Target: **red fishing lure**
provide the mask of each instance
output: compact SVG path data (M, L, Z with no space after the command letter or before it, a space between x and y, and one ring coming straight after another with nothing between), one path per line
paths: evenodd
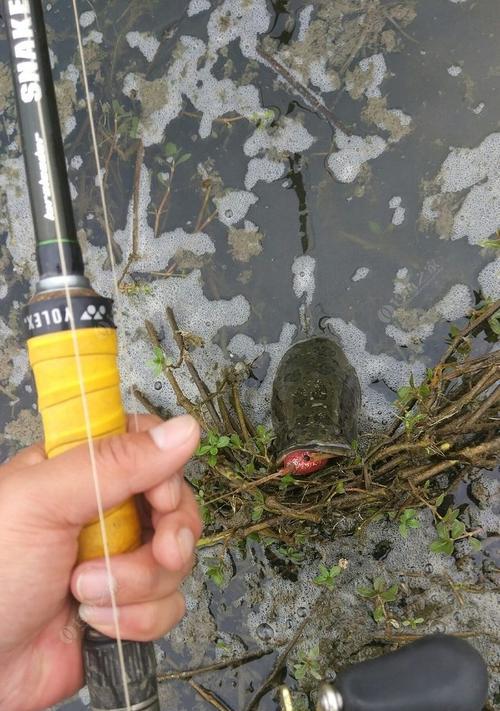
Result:
M295 475L308 475L325 467L331 457L324 453L316 452L305 450L295 450L286 455L283 460L283 468L288 472Z

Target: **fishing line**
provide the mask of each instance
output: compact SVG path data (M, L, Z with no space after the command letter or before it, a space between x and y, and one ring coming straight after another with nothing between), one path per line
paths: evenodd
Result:
M69 319L72 342L74 351L77 376L79 383L81 401L91 468L91 472L98 511L99 523L105 562L106 573L113 617L113 624L116 637L121 677L126 703L126 710L131 711L131 707L127 679L116 597L113 581L108 539L104 515L104 510L91 423L80 350L78 339L72 299L68 278L69 272L61 238L57 239L57 243L64 281L64 290ZM88 109L91 116L90 105L88 101L88 84L84 70L83 74ZM78 20L76 24L81 59L84 63ZM109 230L104 192L101 189L101 198L105 200L103 204L106 226ZM102 187L98 154L95 158L98 165L99 182ZM78 17L75 0L73 0L73 7L76 19ZM55 186L51 183L51 193L55 194ZM94 129L92 117L89 124ZM93 139L96 131L92 130ZM45 134L42 139L47 140Z

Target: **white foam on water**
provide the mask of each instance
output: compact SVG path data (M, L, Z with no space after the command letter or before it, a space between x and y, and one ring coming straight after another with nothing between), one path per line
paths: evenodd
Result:
M387 144L383 138L375 135L364 137L353 135L348 136L338 128L335 133L335 140L339 150L329 155L327 162L328 167L336 179L344 183L351 183L357 178L363 164L380 156L386 148Z
M359 267L356 271L351 278L352 281L355 282L359 281L363 279L367 276L370 271L371 270L367 267Z
M393 216L391 221L393 225L398 226L402 224L405 218L405 208L401 204L402 200L400 196L395 196L389 200L389 207L394 210Z
M25 349L21 350L12 357L12 371L8 383L14 387L18 387L27 375L29 370L29 364L27 352Z
M381 96L380 85L384 79L387 69L386 63L383 54L379 53L363 59L357 65L363 73L371 72L371 76L370 81L364 92L365 96L368 98L380 98ZM346 87L349 92L354 88L354 83L352 78L348 78L346 81Z
M133 31L127 33L126 38L128 43L131 48L138 48L139 50L147 60L149 63L153 60L160 45L160 42L151 34L144 32Z
M239 40L241 52L246 58L258 60L257 45L259 35L268 32L271 16L267 7L266 0L254 0L250 2L246 0L224 0L211 14L208 22L207 29L209 40L209 50L215 51L229 44L234 41Z
M261 109L260 99L258 89L251 84L240 86L228 78L219 80L211 73L219 57L214 48L195 37L181 36L176 49L176 58L169 68L165 76L151 82L136 74L129 74L124 78L123 92L130 97L133 91L144 105L139 128L145 147L162 140L166 126L179 115L183 105L183 96L187 96L196 110L202 113L199 129L200 138L207 138L211 133L213 121L228 113L235 112L245 117L249 118ZM153 108L151 104L152 94L154 101Z
M305 304L311 305L316 286L314 271L315 273L316 260L310 256L306 255L296 258L292 264L293 282L293 290L298 300L305 295Z
M83 38L82 43L85 46L90 43L101 44L103 40L103 33L96 30L91 30L87 36Z
M404 128L408 127L412 121L412 117L399 109L388 109L387 114L391 117L397 119L401 127ZM382 130L391 131L391 127L388 121L384 119L375 122L375 125ZM387 139L389 143L396 143L401 139L401 135L391 136Z
M427 197L424 201L422 209L422 216L431 223L440 215L436 210L435 199L446 193L455 193L470 189L455 216L451 237L452 241L466 236L470 244L477 245L494 233L500 223L500 133L493 133L488 136L475 148L452 148L444 162L437 177L442 192Z
M292 343L297 328L294 324L284 323L278 341L274 343L257 343L250 337L244 334L238 334L231 339L228 348L235 358L240 359L248 363L266 354L270 360L265 377L259 388L242 385L242 398L254 415L255 421L270 424L270 405L273 380L281 359Z
M312 61L308 67L309 75L309 79L312 84L320 89L321 92L328 93L334 91L338 88L338 82L327 70L327 64L328 60L325 56Z
M251 206L257 202L258 198L254 193L240 190L230 190L221 197L214 199L218 212L218 220L227 226L236 224L245 218Z
M311 22L312 15L314 8L314 4L309 4L302 8L299 13L298 18L298 25L299 27L297 37L297 39L300 43L304 40Z
M265 158L252 158L248 163L246 175L244 180L245 188L250 191L259 181L270 183L281 178L286 170L286 166L284 162Z
M447 71L450 76L455 77L459 76L462 72L463 71L461 67L457 65L450 65L452 66L448 67Z
M500 257L485 266L480 273L478 277L478 281L481 287L484 296L495 300L500 298Z
M260 127L256 128L254 132L245 142L243 148L245 154L250 157L254 157L273 149L281 153L301 153L309 149L316 140L303 125L297 120L286 117L284 117L278 128Z
M82 159L81 155L76 155L74 156L73 156L70 162L70 165L73 170L79 170L81 167L83 163L83 159Z
M394 323L388 324L385 329L386 334L395 341L397 345L406 347L413 346L418 346L433 334L436 324L443 319L449 321L454 321L466 315L472 307L473 300L470 288L463 284L458 284L451 287L444 297L427 310L410 309L406 311L412 317L411 321L417 323L411 328L404 328ZM409 281L395 279L395 294L400 293L407 289L413 289ZM404 285L400 292L396 292L396 286L399 282Z
M170 330L166 323L165 308L168 304L173 308L181 329L204 337L205 347L191 354L202 376L209 386L214 386L217 374L214 370L214 364L224 365L225 358L220 348L211 341L222 326L238 326L244 324L250 316L250 305L241 294L227 300L209 300L205 294L200 269L195 269L184 278L153 279L149 284L147 278L150 273L164 270L178 249L188 250L197 255L214 254L215 248L212 240L204 233L187 233L181 227L154 238L153 229L148 223L148 213L151 203L151 172L143 165L139 183L137 210L139 240L137 247L139 258L131 263L130 270L140 282L142 274L148 285L148 293L120 297L118 319L120 346L119 366L123 377L125 406L135 411L138 405L126 386L135 385L154 403L168 408L175 413L182 412L168 383L158 392L153 383L164 378L156 376L147 353L153 357L152 348L145 331L144 320L149 319L164 338L165 349L176 359L178 352ZM108 258L105 248L85 244L85 257L87 273L95 289L106 296L111 296L111 274L104 266ZM119 276L128 259L132 244L133 200L130 200L125 229L115 231L113 238L124 254L117 270ZM197 397L191 378L181 369L175 372L180 385L188 397Z
M79 18L79 21L82 28L85 28L91 25L96 19L96 13L92 10L86 11L81 14Z
M211 7L209 0L190 0L187 13L190 18L195 15L210 9Z

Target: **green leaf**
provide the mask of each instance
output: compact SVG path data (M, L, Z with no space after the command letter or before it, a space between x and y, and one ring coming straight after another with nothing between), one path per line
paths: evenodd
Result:
M445 495L443 492L440 496L438 496L435 502L435 507L438 508L442 505L443 501L444 501Z
M474 552L478 552L481 551L482 547L482 543L480 540L473 537L469 537L469 543L471 547Z
M373 583L373 589L377 592L379 593L384 591L385 587L385 581L383 577L379 576L378 576L374 578Z
M391 602L395 600L397 597L398 589L398 585L394 584L385 591L381 593L381 596L383 600L387 602Z
M361 596L367 598L371 598L377 595L376 591L372 588L362 586L357 588L357 594Z
M345 485L344 481L340 480L342 481L337 482L336 486L335 491L337 494L345 494Z
M231 445L236 448L240 448L242 447L242 443L240 438L238 434L235 433L231 435L230 440Z
M213 566L207 569L207 574L212 581L219 587L222 587L224 583L224 576L223 571L221 565Z
M462 537L465 533L466 529L465 524L459 520L455 520L452 525L450 533L451 538L455 540Z
M171 142L167 142L164 146L163 150L164 150L165 155L168 157L173 157L177 154L179 149L178 148L175 144Z
M378 605L374 608L373 615L373 619L374 617L375 622L379 623L385 619L385 613L384 609L382 605Z
M224 436L219 437L217 444L217 448L222 448L227 447L230 443L230 439L229 437L224 435Z
M212 454L210 454L208 458L208 464L212 467L216 466L217 462L217 456Z
M187 161L191 158L191 154L190 153L186 153L186 154L181 155L179 159L176 162L177 165L181 165L183 163Z
M430 545L430 549L432 552L445 554L450 555L453 553L454 548L454 544L451 539L447 540L438 540L433 541Z

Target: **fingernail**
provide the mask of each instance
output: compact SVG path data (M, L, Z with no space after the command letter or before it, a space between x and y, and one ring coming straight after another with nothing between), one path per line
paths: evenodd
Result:
M104 607L82 604L79 608L79 615L83 621L91 625L113 626L115 621L112 607ZM115 610L119 618L119 609Z
M117 583L113 576L110 581L108 575L106 570L102 568L94 568L81 573L78 577L76 584L76 589L79 599L92 602L96 602L100 601L105 602L109 601L110 597L110 582L111 582L113 592L117 591Z
M193 553L195 542L194 536L190 528L181 528L177 534L177 543L180 555L182 559L185 563L189 562Z
M149 430L151 436L157 447L162 450L174 448L182 444L189 439L198 425L195 419L189 415L183 415L171 419Z

